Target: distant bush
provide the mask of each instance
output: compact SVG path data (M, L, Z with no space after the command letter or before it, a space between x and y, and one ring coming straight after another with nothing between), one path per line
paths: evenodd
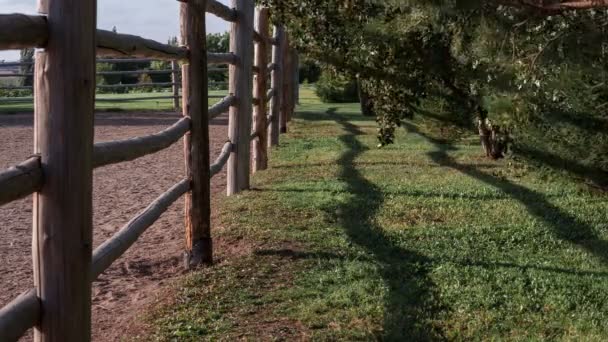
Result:
M324 70L316 84L315 91L323 103L347 103L358 102L357 84L355 80L330 70Z

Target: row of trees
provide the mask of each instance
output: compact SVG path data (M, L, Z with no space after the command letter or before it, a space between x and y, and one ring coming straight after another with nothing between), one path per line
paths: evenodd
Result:
M606 82L608 67L608 5L605 1L509 0L480 1L468 0L453 1L447 0L348 0L336 2L317 0L264 0L276 11L272 14L279 20L287 23L299 49L336 70L360 81L366 108L373 110L380 127L378 138L382 144L390 144L394 138L394 132L403 119L418 115L441 125L455 126L478 133L485 152L490 158L502 158L507 152L507 145L518 155L570 171L593 181L600 186L608 185L608 86Z

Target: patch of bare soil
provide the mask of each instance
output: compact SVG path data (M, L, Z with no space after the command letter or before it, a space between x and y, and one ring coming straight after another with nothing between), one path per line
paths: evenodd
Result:
M110 267L93 285L93 341L116 341L121 339L137 315L161 295L163 287L183 272L182 254L184 245L184 202L180 200L167 211L138 241L128 252ZM183 146L180 142L165 150L133 161L109 166L94 171L94 246L98 246L156 198L184 177ZM33 286L31 252L32 198L28 198L0 207L0 302L1 308L18 295ZM149 113L98 113L96 117L95 138L96 142L128 138L158 132L174 123L180 118L178 114L153 112ZM32 114L0 115L0 170L25 160L33 151ZM227 138L227 117L223 116L214 120L210 126L212 160L218 155ZM223 196L225 189L225 170L212 180L212 197Z

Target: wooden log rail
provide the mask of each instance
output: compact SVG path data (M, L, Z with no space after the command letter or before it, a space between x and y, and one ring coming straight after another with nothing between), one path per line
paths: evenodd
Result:
M113 236L95 249L93 253L92 270L92 279L95 279L109 267L116 260L126 252L149 227L153 225L168 208L191 189L189 180L183 180L174 186L155 200L150 205L124 226Z
M18 14L0 14L0 49L4 50L13 49L20 49L34 47L42 47L46 46L48 39L48 33L47 20L45 16L37 16Z
M230 142L226 142L222 149L220 154L215 161L210 167L210 174L211 178L218 174L224 167L227 163L231 153L233 149L233 144L229 141Z
M215 118L226 112L230 109L230 107L236 104L236 97L231 95L230 95L226 97L221 101L212 106L208 111L210 120Z
M97 47L100 53L105 56L116 56L145 57L163 60L183 60L187 58L189 51L185 48L164 44L148 39L133 35L115 33L111 31L101 30L97 30Z
M238 18L238 14L236 10L228 7L217 1L213 0L207 0L206 8L206 12L210 13L229 22L235 22Z
M93 161L93 166L98 167L133 160L165 149L177 142L181 138L189 131L191 122L190 118L184 117L170 127L158 133L150 135L123 140L98 143L94 144Z
M10 168L4 171L0 172L0 205L8 203L29 195L39 190L43 182L42 175L42 169L40 161L40 157L35 156L16 166Z
M96 102L127 102L136 101L153 100L172 99L175 97L172 95L167 95L165 96L157 96L141 97L119 98L98 98L97 97Z
M207 58L207 63L210 64L227 64L236 65L238 62L238 58L235 54L231 53L208 53Z
M41 303L34 289L31 289L16 298L3 308L0 311L0 341L17 341L29 329L35 326L40 320L42 312Z
M188 55L188 49L161 43L134 35L116 33L111 31L101 30L97 29L96 33L97 47L100 55L109 56L124 56L153 58L163 60L185 60ZM47 20L45 16L37 16L18 14L5 14L0 16L0 49L2 50L27 48L31 47L44 48L47 44L49 32ZM14 34L18 32L21 34Z

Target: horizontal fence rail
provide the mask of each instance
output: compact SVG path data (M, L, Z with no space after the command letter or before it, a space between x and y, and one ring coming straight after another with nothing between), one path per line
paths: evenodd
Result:
M4 171L0 172L0 205L2 205L19 199L29 195L39 190L43 182L42 173L42 168L40 160L40 157L32 157L22 163L8 169Z
M209 119L212 119L217 117L224 113L226 113L230 108L232 106L236 104L236 97L231 95L230 95L226 97L221 101L212 106L208 111Z
M210 176L213 177L216 175L223 169L227 162L233 149L233 145L231 142L227 142L223 147L220 154L215 161L210 167Z
M207 0L206 8L206 12L216 15L216 16L225 20L229 22L235 22L238 17L237 11L232 8L230 8L217 1L213 0ZM188 1L183 1L186 2Z
M97 30L97 46L103 56L115 55L114 56L145 57L163 60L179 60L186 59L188 52L186 48L174 46L157 42L152 40L133 35L115 33L111 31Z
M170 127L158 133L124 140L98 143L94 144L93 167L99 167L122 162L133 160L162 150L167 148L175 143L180 139L189 131L191 122L186 116Z
M117 259L125 253L150 226L154 224L167 209L181 197L190 190L190 183L187 179L181 181L159 197L140 213L119 230L114 236L95 249L93 253L92 270L92 279L96 279L102 273Z
M231 53L209 53L208 52L207 59L208 64L227 64L236 65L238 62L238 57L235 55Z
M36 293L36 289L31 289L16 298L2 309L0 309L0 341L17 341L28 330L33 327L39 322L42 312L41 303Z
M36 16L20 14L0 14L0 49L4 50L11 49L19 49L35 47L43 47L47 44L48 38L47 18L43 16Z

